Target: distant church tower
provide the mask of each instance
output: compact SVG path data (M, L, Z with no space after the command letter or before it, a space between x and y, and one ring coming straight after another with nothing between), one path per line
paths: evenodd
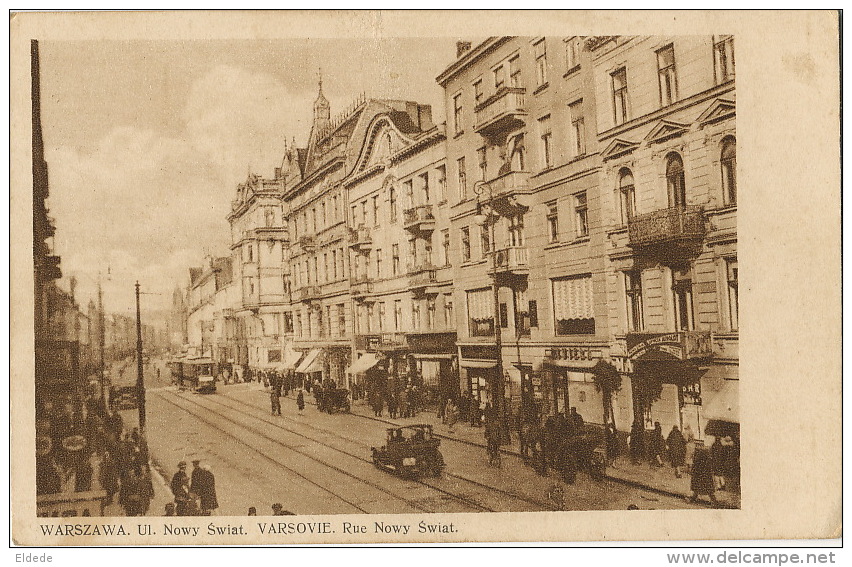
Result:
M330 123L330 103L325 97L322 90L322 80L321 74L318 83L318 95L314 103L314 113L313 120L308 147L309 157L309 162L312 161L316 154L316 145L318 141L319 135Z

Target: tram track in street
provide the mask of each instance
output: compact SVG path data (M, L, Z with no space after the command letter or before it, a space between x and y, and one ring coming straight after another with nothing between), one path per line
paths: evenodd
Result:
M471 479L465 476L445 471L441 475L496 494L503 498L509 498L520 501L540 511L555 511L554 507L549 503ZM362 441L294 419L288 416L281 416L282 419L325 435L337 438L349 444L357 444L369 451L370 445L364 445ZM465 498L449 491L423 479L412 479L413 481L456 498ZM367 463L373 464L371 460L364 457L339 448L326 445L334 450ZM253 411L262 410L259 406L231 397L224 397L228 400L249 408ZM251 414L256 419L268 424L283 428L279 421ZM289 429L284 430L314 442L323 443L320 440ZM210 400L215 404L235 409L227 403L223 402L221 396ZM440 436L444 439L451 441L455 439ZM391 425L399 427L395 424L387 422ZM485 511L497 511L490 509L484 510Z
M239 421L222 413L214 413L217 418L228 422L254 435L294 453L370 488L384 495L400 501L415 511L430 513L441 511L454 513L476 511L495 511L473 500L430 485L426 483L417 483L450 498L468 508L467 510L436 510L423 504L425 498L415 499L400 495L388 489L309 453L269 435L265 431ZM175 406L213 428L256 450L242 438L205 416L201 412L192 410L170 398L176 398L190 405L196 406L207 412L214 411L211 407L193 399L194 394L182 394L162 389L160 398ZM332 495L363 513L386 513L386 511L371 511L349 500L327 487L313 480L277 459L261 453L263 457ZM220 402L212 401L209 405L219 405L250 419L254 419L268 425L267 421L255 415ZM283 430L313 442L320 443L317 439L285 429ZM372 467L372 462L353 454L347 455L367 463ZM329 449L346 454L346 452L326 444L321 444Z

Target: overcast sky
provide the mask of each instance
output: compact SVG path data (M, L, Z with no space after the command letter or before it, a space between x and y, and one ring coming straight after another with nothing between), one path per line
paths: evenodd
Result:
M176 284L186 285L188 267L201 264L205 255L227 255L230 232L226 218L237 184L245 179L248 171L269 176L282 158L285 140L306 144L320 68L333 116L344 109L362 91L376 98L403 98L431 104L436 121L443 121L443 98L435 78L455 57L455 38L381 39L360 40L154 41L41 42L42 113L46 156L50 178L50 210L57 223L55 244L66 278L76 274L81 304L93 297L99 271L111 278L104 282L105 304L109 311L130 312L134 309L133 284L138 278L145 291L161 294L144 297L145 308L168 308Z

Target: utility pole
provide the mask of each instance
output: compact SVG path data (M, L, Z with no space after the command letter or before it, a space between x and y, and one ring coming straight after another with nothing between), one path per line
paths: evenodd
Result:
M137 396L139 416L139 425L140 431L144 432L145 428L145 392L143 372L143 365L142 354L143 350L141 318L140 303L140 285L137 280L135 287L136 309L136 333L137 337L136 346L137 368Z

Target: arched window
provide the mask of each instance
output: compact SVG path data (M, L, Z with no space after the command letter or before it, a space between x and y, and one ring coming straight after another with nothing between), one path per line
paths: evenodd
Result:
M627 168L622 168L619 173L619 189L621 209L621 219L622 225L626 225L631 218L636 214L636 210L635 189L633 176L631 170Z
M679 154L672 152L666 157L666 175L670 206L675 207L684 207L686 204L686 194L684 168L682 159Z
M736 204L737 199L736 176L736 140L732 137L728 137L723 140L721 154L721 168L723 192L726 204Z

